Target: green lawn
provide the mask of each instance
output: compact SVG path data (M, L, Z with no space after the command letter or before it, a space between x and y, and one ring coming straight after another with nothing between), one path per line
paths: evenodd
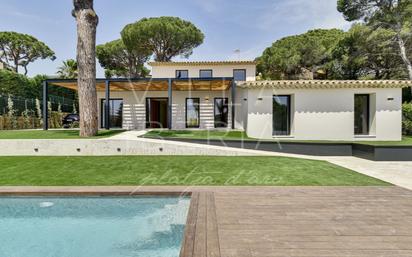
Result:
M355 142L357 143L369 145L380 146L380 145L385 146L389 146L405 145L412 146L412 136L403 136L402 141L369 141Z
M246 133L242 131L228 131L206 130L153 130L146 133L144 137L167 138L173 138L196 139L231 139L235 140L248 139L252 139L247 137Z
M79 139L79 130L50 130L46 131L42 130L0 130L0 139ZM121 130L100 130L96 136L92 138L101 138L108 137L124 132Z
M0 157L0 186L80 186L103 185L266 185L289 186L375 186L389 185L387 183L323 161L308 160L282 157L228 157L184 156L106 156L104 157Z
M235 131L195 130L151 130L142 137L167 138L194 139L217 139L240 140L256 140L258 139L249 138L244 131ZM260 140L262 141L291 142L314 143L322 143L326 144L337 143L354 143L379 146L380 145L394 145L392 146L401 145L412 145L412 136L404 136L402 141L341 141L322 141L308 140L304 141L288 140Z

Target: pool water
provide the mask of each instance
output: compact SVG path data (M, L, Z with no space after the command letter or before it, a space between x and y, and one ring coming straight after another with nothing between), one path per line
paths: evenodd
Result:
M183 237L190 199L177 197L48 197L0 197L0 257L178 257Z

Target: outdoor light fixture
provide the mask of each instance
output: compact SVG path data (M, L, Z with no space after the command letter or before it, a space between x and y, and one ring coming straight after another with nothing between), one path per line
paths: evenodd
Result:
M395 99L392 97L388 97L387 100L389 101L393 101Z
M247 101L247 98L243 98L244 101Z
M206 102L209 102L209 96L206 96L205 99Z
M258 97L257 99L258 101L262 101L263 99L263 97Z

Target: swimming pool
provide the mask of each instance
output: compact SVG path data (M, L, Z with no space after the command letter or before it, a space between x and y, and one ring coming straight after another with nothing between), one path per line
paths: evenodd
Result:
M0 197L0 256L15 257L130 257L178 257L183 237L190 199L185 197L28 197Z

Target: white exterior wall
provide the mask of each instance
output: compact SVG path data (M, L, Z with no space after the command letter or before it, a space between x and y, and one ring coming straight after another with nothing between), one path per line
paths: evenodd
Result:
M231 99L230 95L230 91L210 91L173 91L172 98L172 129L185 129L185 119L186 115L185 108L186 98L200 98L200 129L214 129L214 98L220 97L228 98L230 104ZM146 98L155 97L168 98L168 91L115 91L110 93L110 98L123 99L123 128L130 130L135 129L140 130L145 129L146 115ZM101 99L105 98L104 92L98 92L99 113L101 113L100 108ZM231 108L229 108L228 121L228 129L231 125ZM101 124L101 118L99 114L99 125Z
M273 138L272 133L272 95L291 95L291 136L286 138L293 140L389 140L401 140L401 121L402 117L401 104L401 98L402 94L401 89L368 89L322 89L286 90L258 89L248 90L247 97L247 103L241 108L247 108L247 133L249 137L269 139ZM370 94L370 136L366 137L362 137L354 136L354 94ZM390 102L388 98L395 98Z
M153 66L151 74L153 78L175 78L176 74L176 70L188 70L189 74L189 77L194 78L198 78L200 70L213 70L213 77L233 77L233 69L246 69L246 81L255 81L256 75L256 65L234 64L229 64L225 65L183 65L167 66L169 65L161 66Z

